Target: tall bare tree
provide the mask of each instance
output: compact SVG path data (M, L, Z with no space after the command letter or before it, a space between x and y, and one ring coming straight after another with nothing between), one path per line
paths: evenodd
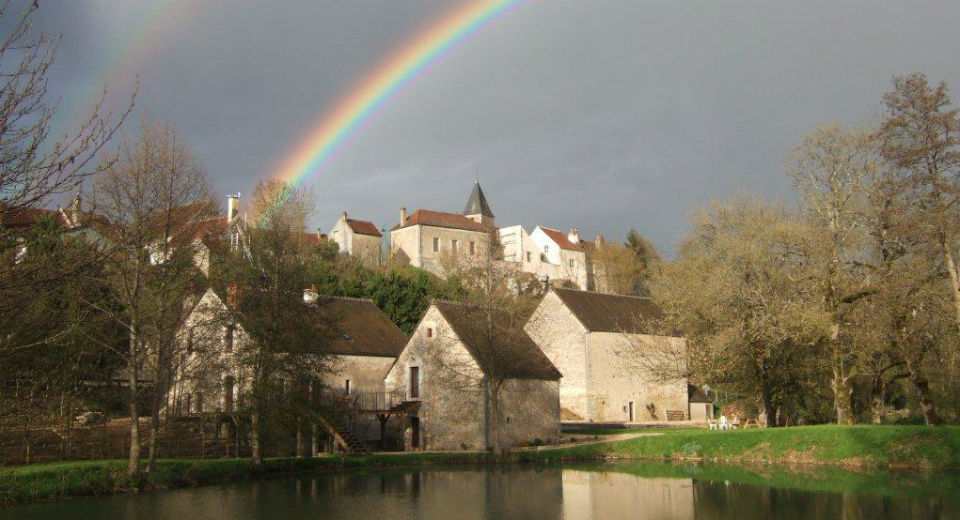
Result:
M156 439L160 425L160 405L171 380L178 334L187 315L186 302L197 286L199 274L194 262L201 244L200 238L217 216L207 190L206 176L174 129L166 125L143 122L138 139L125 142L121 147L119 160L108 165L96 182L94 209L98 216L93 224L103 238L107 285L120 305L116 308L100 306L94 300L89 303L126 329L128 336L126 351L119 353L125 358L130 425L130 449L127 472L133 477L140 472L141 433L139 423L143 381L151 381L157 396L152 411L150 446L151 462L156 453Z
M876 177L878 158L873 131L860 127L848 129L841 124L833 124L818 128L805 135L800 143L788 153L785 164L788 173L800 191L802 205L811 227L812 259L814 266L811 290L820 292L822 304L831 321L829 331L823 342L829 353L829 363L837 424L852 424L854 420L852 404L853 379L857 374L855 344L846 328L849 323L848 314L872 291L860 267L864 263L865 241L861 219L866 209L866 186Z

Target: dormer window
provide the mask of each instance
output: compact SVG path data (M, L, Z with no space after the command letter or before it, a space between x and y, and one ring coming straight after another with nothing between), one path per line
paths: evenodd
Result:
M353 341L353 337L350 335L346 333L343 333L343 338L348 341Z

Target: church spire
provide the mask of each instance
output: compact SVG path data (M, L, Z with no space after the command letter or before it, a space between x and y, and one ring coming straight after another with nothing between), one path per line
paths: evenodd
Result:
M475 183L464 210L462 214L469 216L476 216L494 218L494 215L477 180Z

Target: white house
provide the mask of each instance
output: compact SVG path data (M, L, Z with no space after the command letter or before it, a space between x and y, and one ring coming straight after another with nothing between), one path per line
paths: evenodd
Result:
M669 374L682 371L683 367L670 364L682 363L685 340L680 337L662 334L657 327L663 313L650 299L556 288L547 294L531 317L525 329L550 360L564 375L560 385L560 400L564 419L569 421L616 422L634 423L689 419L687 380Z

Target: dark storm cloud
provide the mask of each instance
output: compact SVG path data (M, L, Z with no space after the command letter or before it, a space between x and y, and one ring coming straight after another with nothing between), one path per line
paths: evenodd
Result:
M385 226L395 223L399 206L460 211L477 172L500 223L580 228L584 235L621 236L633 226L668 250L680 236L692 207L737 191L754 190L774 199L792 197L781 164L785 151L814 126L838 120L855 121L876 112L892 75L919 71L960 86L957 29L960 25L960 6L955 2L737 2L543 1L527 2L452 51L361 125L310 183L320 203L316 223L327 229L342 210ZM266 176L330 108L388 54L452 6L440 1L284 2L192 0L186 10L155 36L129 69L142 76L137 108L178 125L208 169L219 192L249 192L258 178ZM73 93L98 80L88 76L98 57L130 39L123 29L134 26L150 4L117 0L42 2L37 23L64 36L51 90L69 105ZM130 91L129 73L110 89L112 93Z

